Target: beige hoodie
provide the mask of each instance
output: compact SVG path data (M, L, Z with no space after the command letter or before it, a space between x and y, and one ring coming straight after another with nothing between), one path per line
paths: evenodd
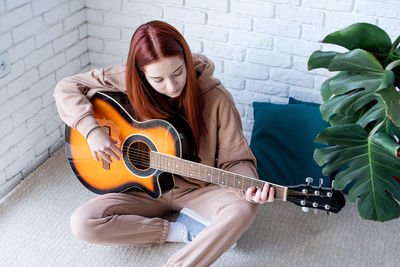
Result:
M256 161L243 134L241 120L231 95L223 86L219 80L213 77L214 65L207 57L195 53L193 57L204 102L203 116L207 129L207 134L200 139L200 149L198 155L202 159L200 163L252 177L257 177L256 167ZM125 65L116 65L103 69L96 69L89 72L68 77L60 81L56 86L54 96L61 119L68 125L76 129L85 136L98 125L93 116L93 110L89 100L97 91L107 91L126 92L125 79ZM209 183L184 177L184 179L176 177L176 187L195 188L205 186ZM232 188L232 190L244 198L243 192Z

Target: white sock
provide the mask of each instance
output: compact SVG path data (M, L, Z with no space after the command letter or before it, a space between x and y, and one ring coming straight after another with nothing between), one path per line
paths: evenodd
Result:
M166 239L166 242L180 242L189 243L188 236L188 231L185 225L181 223L177 222L170 222L169 225L169 230L168 235Z

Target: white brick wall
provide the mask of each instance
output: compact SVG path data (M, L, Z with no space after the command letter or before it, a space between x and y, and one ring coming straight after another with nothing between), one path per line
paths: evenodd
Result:
M245 134L249 140L253 123L252 102L259 101L286 103L289 95L305 101L322 102L319 93L320 84L332 74L324 70L308 71L306 64L309 55L316 49L345 51L332 45L323 45L319 42L327 34L356 22L366 22L376 24L388 32L393 39L400 35L400 0L203 0L0 0L0 52L8 51L11 58L11 73L0 80L0 142L0 198L62 145L63 141L63 127L55 109L52 94L55 83L66 76L96 67L102 67L125 62L131 37L135 29L143 23L155 19L163 20L175 26L186 38L193 51L203 53L212 59L216 66L215 74L233 95L242 118Z
M57 80L81 71L88 65L88 60L83 60L88 53L87 42L86 17L85 0L0 0L0 53L8 52L11 64L11 73L0 79L0 113L0 156L0 198L8 192L61 146L63 142L63 125L55 109L52 94Z

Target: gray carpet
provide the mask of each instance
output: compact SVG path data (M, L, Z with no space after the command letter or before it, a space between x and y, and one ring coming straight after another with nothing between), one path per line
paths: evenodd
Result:
M81 185L70 169L66 159L64 148L62 148L27 178L14 190L0 201L0 266L6 267L11 266L161 266L176 251L185 245L170 243L148 247L106 246L90 244L79 241L70 234L69 225L69 217L74 209L95 196ZM366 221L359 217L356 207L348 203L341 213L330 217L323 214L304 213L294 204L276 201L272 204L266 204L261 207L255 222L239 241L237 247L224 254L213 266L364 266L400 266L400 258L398 250L400 246L399 232L400 226L399 220L382 223Z

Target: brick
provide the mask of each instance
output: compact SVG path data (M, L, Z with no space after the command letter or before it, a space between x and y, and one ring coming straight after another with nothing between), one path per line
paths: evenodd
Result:
M324 13L319 11L316 11L309 9L293 7L283 6L278 6L277 9L276 18L288 21L304 23L305 24L319 25L323 25L324 17Z
M230 44L237 45L243 47L258 48L267 49L271 50L273 47L273 38L267 35L258 33L251 32L239 31L234 30L230 32L229 41Z
M400 16L400 5L399 3L393 4L395 3L386 3L375 1L371 1L365 0L363 1L357 1L355 11L356 9L356 13L363 15L367 15L377 17L382 17L387 18L398 19Z
M55 105L55 101L53 95L53 90L47 90L42 96L41 94L42 107L44 108L49 106L53 107ZM56 110L52 113L54 114L58 114L58 111Z
M71 13L73 13L74 12L85 8L85 0L70 0L69 3L69 8Z
M42 120L36 129L27 133L27 138L25 138L17 144L19 152L22 153L30 150L45 137L45 133L43 125L43 120Z
M9 97L13 97L26 89L30 86L38 81L39 79L38 71L36 69L32 69L17 79L12 82L11 81L8 85L8 95Z
M6 175L6 182L1 185L0 186L0 198L4 197L5 196L15 187L22 181L22 174L20 173L14 176L10 177L8 177ZM4 172L5 174L5 171Z
M0 37L0 51L6 50L11 46L13 42L12 40L12 36L10 32L6 32L8 33L1 34Z
M400 22L399 20L389 19L380 18L378 26L387 32L390 37L394 40L396 39L400 32Z
M43 19L40 17L36 17L31 20L22 24L23 25L18 26L13 29L12 30L12 34L14 42L18 43L19 42L34 34L36 32L40 30L43 26Z
M80 56L80 59L81 67L88 66L86 65L90 64L89 60L89 56L88 52L85 52L84 54Z
M302 4L304 7L311 8L328 10L337 11L342 11L347 12L352 11L353 7L353 0L339 0L335 1L327 0L303 0Z
M282 97L287 97L288 95L289 89L289 85L278 83L271 81L267 81L253 80L249 79L247 80L246 81L246 90L250 92L256 92L263 93L269 95L276 95Z
M64 31L68 31L72 29L77 27L82 24L85 23L86 19L86 10L82 10L64 19Z
M53 47L51 43L48 43L48 44L36 50L32 53L30 55L26 56L24 60L25 62L25 68L28 69L29 69L40 64L40 63L53 56Z
M5 2L7 10L11 10L15 8L20 6L29 2L31 2L31 0L6 0Z
M6 8L5 7L5 2L4 1L6 0L0 0L0 13L1 13L5 12Z
M15 161L6 168L6 172L7 176L13 176L20 172L24 169L24 167L30 163L35 159L35 154L32 152L34 151L28 151L21 155L20 155L19 159Z
M164 18L184 22L199 24L205 24L206 22L206 13L202 11L191 9L186 8L166 7L164 10Z
M275 41L275 47L277 51L284 52L291 54L303 56L309 56L316 50L318 50L322 47L319 43L301 40L297 39L283 38L276 38Z
M0 130L1 128L0 135L0 139L6 135L6 134L10 133L13 128L14 128L13 123L12 119L11 121L11 116L8 117L0 121Z
M34 50L35 50L35 45L33 37L30 38L25 40L19 43L13 47L8 50L9 55L10 59L10 63L14 63L15 62L19 59L23 58Z
M214 64L214 73L222 73L223 71L223 69L224 61L213 57L208 57Z
M254 27L256 32L264 33L268 34L275 35L290 37L299 38L301 33L301 26L298 24L283 22L278 21L274 20L264 19L255 18L254 21Z
M59 1L38 0L36 0L31 2L34 15L38 15L43 13L55 7L59 4Z
M61 67L65 64L65 55L62 53L58 54L53 57L40 64L38 68L40 77L44 77L45 76L51 72Z
M224 12L228 12L228 7L229 3L228 0L217 0L219 1L211 0L205 0L201 1L195 0L186 0L185 5L189 7L202 8L207 9L220 11Z
M155 4L150 2L149 4L145 3L140 3L136 2L132 3L127 2L124 6L124 10L128 13L137 14L142 16L146 16L157 17L161 18L163 14L163 8L155 5Z
M4 86L0 88L0 104L1 104L7 101L8 95L8 87L6 86Z
M239 61L243 61L243 60L245 56L245 49L241 48L239 48L225 44L221 44L210 42L204 42L204 54L218 58L222 58L226 59Z
M78 42L68 49L66 51L66 61L70 61L72 59L81 55L87 51L88 49L88 44L87 39L85 39Z
M232 0L231 3L231 12L234 14L244 14L244 15L260 17L270 18L274 17L274 14L275 6L273 5L258 2L256 3L246 1L236 0Z
M47 106L41 110L31 118L27 120L26 124L27 126L27 130L30 132L36 131L38 128L42 130L38 130L40 131L44 130L42 129L43 122L44 122L49 120L54 117L51 106ZM22 144L27 146L23 149L27 150L32 147L33 147L33 143L32 146L28 141L27 144Z
M34 115L38 113L41 108L41 100L39 99L35 99L37 100L32 101L28 104L23 107L24 108L19 109L12 114L12 116L14 127L16 127L27 120L34 116Z
M371 23L372 24L376 24L376 18L353 14L334 13L328 12L330 13L326 13L326 23L325 21L326 26L336 30L338 30L348 26L354 23L363 22Z
M89 50L102 51L104 48L104 41L103 39L99 39L90 37L88 39L88 48Z
M126 42L117 41L105 40L104 43L104 51L109 52L115 55L119 55L123 56L128 55L129 48L130 44Z
M222 84L227 88L239 90L244 90L245 88L245 79L237 75L234 75L222 73L217 76L218 79L220 79Z
M105 67L116 64L120 64L123 63L122 57L118 56L111 55L100 53L93 52L89 52L89 59L90 63L96 66L103 67Z
M39 48L46 44L47 43L57 38L63 34L63 29L62 24L57 24L37 34L36 33L35 39L36 43L36 47Z
M242 15L233 14L229 13L230 14L218 12L209 11L207 14L208 19L207 24L213 26L218 26L226 28L237 29L246 31L250 31L252 28L252 22L250 18L246 16Z
M185 38L190 48L191 52L196 53L202 53L203 51L203 42L198 40L194 40L187 38Z
M68 76L74 75L74 74L78 73L81 67L79 58L77 58L69 62L64 65L59 69L56 72L56 80L58 81Z
M91 23L95 23L102 24L103 22L103 12L101 11L90 9L86 9L87 19L87 21Z
M49 11L43 14L44 20L46 24L51 24L56 23L62 20L68 16L69 16L69 10L67 2L66 4L61 5L56 7Z
M252 105L252 103L257 101L260 102L271 102L272 96L270 96L263 94L254 92L250 93L245 91L241 91L237 93L232 93L236 105L242 105L240 104L248 105Z
M302 25L302 34L301 39L307 41L317 42L321 42L327 35L335 31L336 31L336 29L325 27L309 25Z
M38 155L39 155L47 151L49 151L48 150L52 144L56 143L59 138L60 138L60 134L58 130L55 131L49 135L45 136L42 140L39 141L37 145L34 146L35 154Z
M289 94L290 96L302 101L316 103L321 103L323 102L320 94L319 91L310 89L309 88L305 88L293 86L290 88L290 92Z
M273 51L264 50L260 49L247 49L247 53L246 60L247 62L265 65L273 67L277 67L286 68L291 66L291 59L290 55Z
M269 3L286 4L293 6L299 6L301 4L301 0L259 0L261 1L265 1Z
M72 30L74 31L65 34L61 37L55 40L54 40L53 44L55 53L57 53L65 49L66 48L71 46L77 42L78 42L79 39L77 30Z
M6 86L6 85L14 80L20 76L25 72L23 59L16 62L11 64L11 72L7 75L0 79L0 88L2 88ZM1 113L0 116L1 118Z
M9 134L4 137L0 140L0 155L6 154L7 152L10 148L18 143L23 142L21 141L26 140L27 133L25 124L21 124L16 128Z
M3 32L12 28L32 18L32 13L31 9L29 5L25 5L23 6L18 8L14 10L7 12L6 13L1 15L0 18L1 31L3 31Z
M18 156L18 151L17 146L13 146L8 150L6 154L1 156L0 159L1 164L0 169L3 170L13 162L17 160L18 160L19 154ZM0 179L0 184L5 182L5 177L4 175L4 179Z
M228 37L229 33L228 30L222 29L215 27L206 26L200 25L195 25L187 24L184 33L185 37L193 38L197 38L202 40L206 40L220 42L224 42L228 41Z
M86 0L86 7L90 9L90 8L103 10L108 11L121 11L121 0L115 0L111 1L107 0Z
M80 26L79 27L78 29L79 33L79 39L81 40L87 37L88 35L88 28L86 23Z
M45 93L47 91L51 90L55 87L56 83L54 73L52 73L50 74L31 86L30 86L28 91L29 93L29 99L32 100L33 100L39 97Z
M48 135L52 133L57 129L63 124L63 121L58 117L60 116L55 116L51 119L46 121L45 124L45 131L46 135Z
M239 62L226 62L225 67L225 73L233 75L237 75L241 77L255 79L268 79L269 77L269 68L265 66L256 64Z
M275 68L277 69L271 69L271 80L283 83L294 85L302 86L308 88L313 88L314 86L314 81L312 75L308 75L302 72L297 71L295 70L283 69L279 69Z
M90 24L88 24L88 32L89 36L107 39L120 39L120 36L121 34L119 29L117 29L109 27L102 26Z

